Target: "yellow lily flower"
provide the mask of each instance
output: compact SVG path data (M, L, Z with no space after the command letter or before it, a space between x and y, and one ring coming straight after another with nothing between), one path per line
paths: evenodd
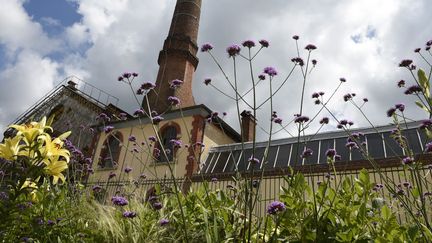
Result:
M59 155L60 156L64 157L67 163L69 162L70 158L70 152L66 149L63 148L64 143L63 140L68 137L71 133L72 132L67 132L65 133L64 133L58 137L52 140L50 136L49 135L42 137L45 141L45 145L40 149L41 153L44 158L43 160L46 165L50 164L50 159L58 160Z
M27 179L23 184L21 188L22 189L29 188L30 190L30 194L33 202L36 202L37 200L37 190L38 188L35 182L34 182L29 179Z
M0 146L0 157L9 160L14 160L19 153L22 146L20 144L21 138L20 136L16 136L12 138L6 138L4 143L1 143Z
M18 130L17 136L18 135L23 135L24 139L24 140L28 145L32 143L39 135L44 134L45 134L45 130L49 130L53 131L51 127L46 125L46 117L43 117L41 121L39 122L31 122L27 124L19 125L11 125L10 127L15 129Z
M65 176L60 172L62 172L68 168L68 166L66 161L58 160L54 160L44 168L46 174L54 176L53 177L53 184L57 184L57 183L60 178L63 183L65 180Z

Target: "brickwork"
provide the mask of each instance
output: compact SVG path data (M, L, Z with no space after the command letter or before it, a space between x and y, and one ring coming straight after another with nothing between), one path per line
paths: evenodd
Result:
M167 102L168 96L175 96L181 99L181 107L189 107L195 105L194 99L192 93L192 82L194 73L198 63L196 55L198 48L196 43L198 34L200 13L201 0L178 0L174 12L168 36L164 43L163 48L159 54L158 63L160 67L158 72L155 91L148 94L150 109L161 113L171 108ZM170 82L176 78L184 82L180 88L174 89L170 88ZM143 106L147 111L148 107L145 97L143 102Z

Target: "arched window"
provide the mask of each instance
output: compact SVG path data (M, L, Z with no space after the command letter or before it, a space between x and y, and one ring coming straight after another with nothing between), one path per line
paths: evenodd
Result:
M158 147L161 151L159 157L157 158L157 162L168 162L173 160L174 155L176 152L177 148L175 148L173 143L170 141L175 140L176 140L180 131L178 125L176 124L177 126L173 125L169 125L165 127L162 127L161 132L161 142ZM162 150L163 149L167 150L166 157Z
M105 139L100 155L98 164L100 168L114 168L118 163L120 155L121 149L121 144L123 140L121 133L117 132L112 134L111 134Z

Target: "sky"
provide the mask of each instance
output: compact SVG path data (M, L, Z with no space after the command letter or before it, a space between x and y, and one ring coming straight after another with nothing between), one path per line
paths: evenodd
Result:
M356 93L356 102L361 103L364 96L370 101L363 106L363 112L374 125L389 124L392 120L386 116L386 110L400 102L407 104L406 116L416 120L428 117L419 108L415 107L413 97L403 96L403 91L395 85L398 80L405 79L409 85L413 83L407 71L397 67L401 59L413 59L418 67L427 67L413 50L418 47L424 47L425 43L432 38L432 27L429 23L432 6L425 0L410 1L400 0L356 0L348 1L326 0L272 0L203 0L198 41L198 46L210 41L214 47L213 52L231 79L233 75L232 63L225 51L226 47L249 39L254 40L267 39L271 47L262 50L254 60L254 74L258 75L267 66L273 66L279 73L271 82L274 88L279 86L292 68L291 58L298 56L292 36L299 35L300 54L306 61L307 53L303 48L308 44L315 44L318 48L312 52L312 58L319 62L307 78L303 111L306 116L313 117L319 108L310 97L313 92L323 91L327 99L338 84L340 76L347 79L327 106L336 118L353 120L355 128L369 126L367 119L351 104L343 101L343 94ZM119 107L131 112L138 108L128 87L117 81L117 76L127 70L140 73L135 86L145 81L155 81L158 69L157 58L167 34L176 1L158 0L0 0L0 111L0 127L1 131L20 114L51 90L57 83L69 76L74 75L119 98ZM214 111L227 112L226 121L234 127L238 127L235 103L202 82L209 76L215 86L233 95L218 67L206 53L197 53L200 62L194 78L193 93L196 104L205 104ZM300 70L296 69L293 74L273 99L273 108L267 102L257 113L259 139L264 140L268 137L270 113L274 109L285 125L299 112L302 81ZM249 89L251 83L247 62L239 60L238 71L239 89L244 92ZM257 101L265 99L269 92L269 81L264 81L257 86ZM289 137L289 133L275 126L273 138ZM332 118L330 124L321 130L336 130L336 122ZM314 122L306 133L314 133L319 127L318 122ZM332 116L324 110L318 117ZM291 124L286 130L294 133L295 127ZM247 108L244 104L240 104L241 111ZM251 95L246 100L253 101ZM247 53L244 47L241 53Z

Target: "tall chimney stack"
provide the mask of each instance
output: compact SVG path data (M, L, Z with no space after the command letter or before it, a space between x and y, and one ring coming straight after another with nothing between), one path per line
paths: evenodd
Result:
M168 36L164 42L163 49L160 51L158 59L159 69L156 82L156 88L147 95L151 110L160 113L170 109L170 105L168 101L168 96L175 96L181 100L180 107L187 107L195 105L194 99L192 95L192 82L193 76L198 64L198 58L195 56L198 50L197 41L198 32L201 7L201 0L177 0ZM176 79L182 80L183 84L179 88L173 89L170 86L170 82ZM144 96L143 105L144 110L148 110L146 99Z

